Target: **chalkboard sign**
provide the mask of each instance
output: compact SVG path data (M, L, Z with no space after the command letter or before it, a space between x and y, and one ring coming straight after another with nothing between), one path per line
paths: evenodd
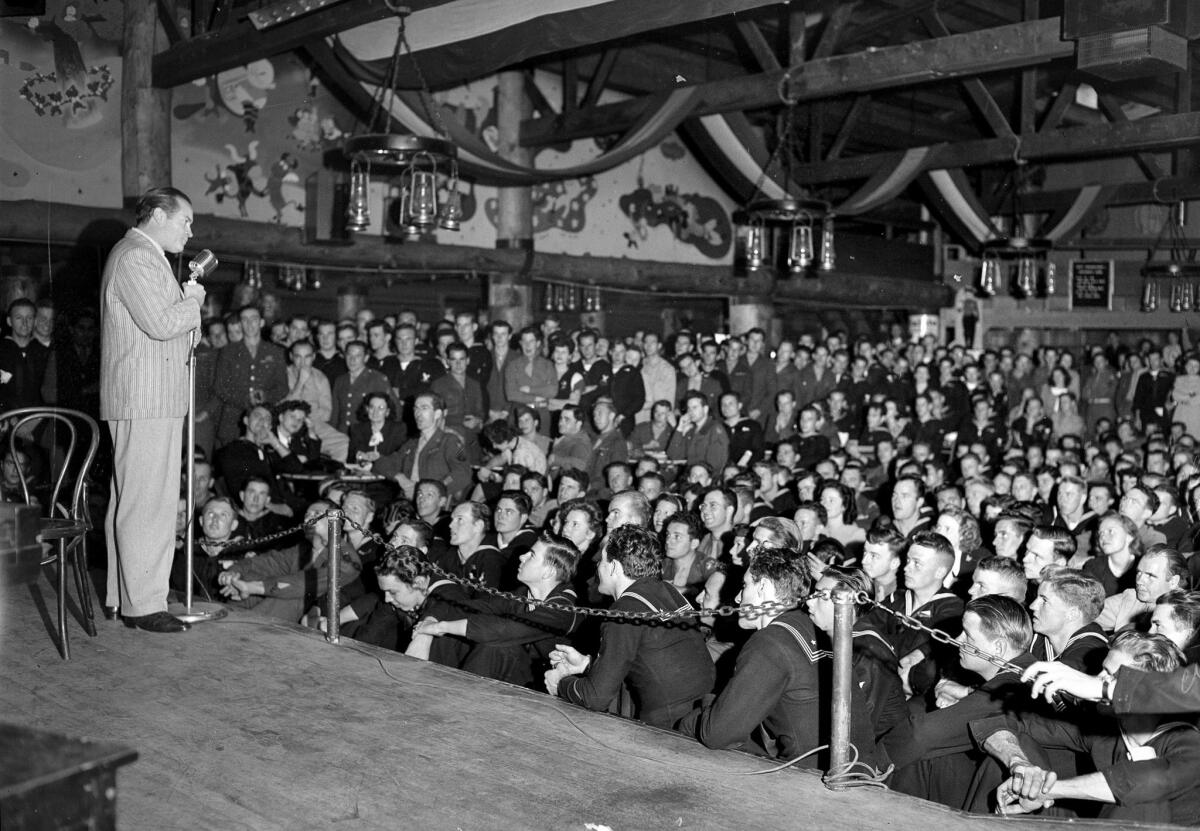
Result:
M1113 260L1071 260L1070 265L1070 294L1071 308L1100 309L1111 309L1113 288Z

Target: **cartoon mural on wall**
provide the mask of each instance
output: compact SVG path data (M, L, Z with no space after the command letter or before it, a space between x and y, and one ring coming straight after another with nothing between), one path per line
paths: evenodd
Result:
M646 185L639 176L636 190L620 196L618 202L622 211L631 221L633 229L625 235L629 247L635 248L649 237L649 230L664 224L678 240L695 247L707 256L715 259L724 256L730 249L732 228L729 216L714 199L695 193L681 194L676 185Z
M630 256L710 263L727 259L732 250L731 206L716 198L718 190L681 142L672 138L663 141L658 149L609 170L579 179L553 182L532 186L533 229L538 250L623 257ZM438 94L438 99L494 150L499 142L496 125L494 80L490 79ZM559 167L578 164L603 152L613 137L599 137L539 148L534 160L538 167ZM494 230L497 223L498 203L492 187L480 186L485 216ZM561 100L560 79L540 73L534 74L546 100Z
M46 14L33 18L0 18L0 199L39 199L108 207L121 205L121 4L108 0L46 0ZM198 217L209 215L302 226L308 216L306 186L335 158L347 135L362 127L297 56L282 53L182 85L171 90L171 183L192 196ZM568 254L642 258L710 264L730 257L731 205L680 141L671 138L641 157L590 176L546 183L533 187L534 231L538 250ZM490 248L496 243L497 188L462 179L463 215L461 232L438 232L439 241ZM436 98L490 145L498 143L495 108L496 80L493 76L436 93ZM538 149L534 163L547 168L577 165L597 156L608 137L559 143ZM372 171L372 233L384 234L387 200L402 178ZM560 77L538 71L534 77L546 101L562 101ZM600 103L620 100L606 91ZM438 182L443 198L448 180Z
M570 233L579 233L585 230L588 204L595 196L597 192L596 178L589 176L576 179L551 182L532 187L533 229L535 234L554 228ZM485 212L488 220L494 228L498 226L498 197L489 197L485 203Z
M120 4L90 0L67 3L48 3L44 16L0 18L0 113L0 184L7 193L34 187L40 197L48 186L95 195L119 180L120 127L119 114L120 43L122 28ZM43 170L69 171L68 182L49 183Z

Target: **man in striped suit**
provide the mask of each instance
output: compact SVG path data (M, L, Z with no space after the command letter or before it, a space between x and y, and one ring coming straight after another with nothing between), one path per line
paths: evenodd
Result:
M191 332L200 326L204 289L198 284L178 285L166 254L180 254L192 234L193 211L189 198L177 189L165 187L148 190L137 203L135 225L114 247L104 269L101 292L102 342L101 383L101 418L107 422L114 448L112 488L105 529L108 557L106 612L114 615L118 606L128 626L156 632L181 632L189 627L166 611L169 575L174 551L175 516L179 494L183 420L188 408L187 364Z

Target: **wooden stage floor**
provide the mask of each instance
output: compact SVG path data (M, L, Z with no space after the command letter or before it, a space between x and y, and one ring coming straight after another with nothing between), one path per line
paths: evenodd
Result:
M61 661L53 637L54 587L45 574L38 583L0 593L0 721L131 745L141 757L118 773L118 820L122 831L305 829L465 829L738 829L1010 829L1054 828L1058 823L966 816L903 795L874 790L828 791L815 774L792 770L754 776L770 763L741 753L711 751L681 736L574 707L536 693L344 641L336 648L317 633L239 611L179 635L148 634L100 619L98 638L88 639L75 618L70 621L73 659ZM1075 829L1116 827L1099 823L1071 823Z

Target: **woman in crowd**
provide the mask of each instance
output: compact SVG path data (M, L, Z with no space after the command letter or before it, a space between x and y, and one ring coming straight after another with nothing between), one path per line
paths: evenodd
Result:
M819 501L827 513L826 535L840 543L845 549L847 560L850 564L858 564L866 538L866 531L855 523L857 515L857 503L854 493L850 488L835 481L826 481L820 486Z
M367 468L380 458L398 451L407 439L407 432L402 421L394 419L394 409L389 395L375 392L367 394L363 399L358 412L358 420L350 429L350 445L347 458Z
M1185 432L1195 438L1200 438L1200 356L1193 353L1186 356L1184 360L1184 373L1175 377L1171 397L1174 407L1172 421L1183 423Z

